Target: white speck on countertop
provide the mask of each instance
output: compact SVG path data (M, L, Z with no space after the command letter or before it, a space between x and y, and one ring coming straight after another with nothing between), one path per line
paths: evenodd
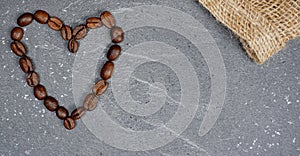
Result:
M255 138L253 141L252 145L254 146L258 139L259 138Z
M285 96L284 98L288 105L292 103L293 102L289 101L289 95Z
M25 150L25 154L28 155L30 154L31 150Z
M270 135L273 137L275 137L275 134Z
M275 131L275 134L280 135L282 134L278 131Z
M24 97L25 100L29 100L26 98L30 95L26 94L25 93Z

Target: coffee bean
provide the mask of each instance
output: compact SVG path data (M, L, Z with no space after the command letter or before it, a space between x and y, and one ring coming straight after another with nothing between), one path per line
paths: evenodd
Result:
M72 28L70 26L64 25L61 30L61 35L64 40L70 40L72 37Z
M91 17L87 19L86 22L86 27L91 29L96 28L98 28L102 26L102 23L100 19L96 17Z
M79 119L85 114L86 110L84 107L80 107L76 108L71 114L71 116L74 120L78 120Z
M62 26L63 28L63 23L59 18L55 17L50 17L48 21L48 26L52 29L57 31L61 30Z
M39 84L38 85L34 87L34 93L35 97L39 100L43 100L47 95L47 93L46 89L43 85Z
M79 43L74 39L70 39L72 40L69 40L68 44L68 48L70 52L75 53L77 52L79 47Z
M11 34L11 39L13 40L20 41L22 38L24 34L24 33L23 29L19 27L16 27L12 29Z
M46 24L47 23L49 18L49 15L46 11L40 10L36 11L34 14L34 18L38 23L42 24Z
M115 26L115 20L113 16L110 12L106 11L104 11L100 16L101 21L103 24L104 25L108 28L113 28L111 27Z
M97 95L98 96L103 94L106 90L108 86L108 83L104 80L99 80L93 87L93 93Z
M76 124L75 120L70 117L68 117L64 119L64 126L67 130L71 130L75 128Z
M13 41L10 46L11 46L11 50L18 56L24 56L26 53L26 49L22 42L18 41Z
M21 15L17 20L17 24L22 27L29 25L33 20L33 15L30 13L25 13Z
M44 100L44 104L47 109L52 112L56 110L59 106L58 102L55 98L51 96L47 96Z
M21 68L24 73L28 73L32 71L33 71L33 65L29 57L25 56L19 59L19 63Z
M76 27L75 27L73 31L73 35L75 40L79 40L83 38L87 35L87 30L85 26L84 25L80 25Z
M109 61L107 61L103 66L101 70L100 76L101 74L102 79L106 80L110 78L112 76L114 68L114 66L113 62Z
M39 77L37 73L33 71L29 73L26 80L27 80L27 83L30 87L34 87L38 85L39 83Z
M107 56L107 58L111 61L113 61L118 58L121 53L121 47L118 45L112 45L108 51Z
M68 111L65 107L61 106L59 106L56 110L56 114L58 118L62 120L66 118L68 115Z
M95 109L97 105L98 101L98 100L97 96L93 93L89 94L88 94L85 99L83 105L83 107L89 111L91 111Z
M118 26L114 27L111 29L111 38L113 43L119 43L123 41L124 39L124 33L121 27L116 27Z

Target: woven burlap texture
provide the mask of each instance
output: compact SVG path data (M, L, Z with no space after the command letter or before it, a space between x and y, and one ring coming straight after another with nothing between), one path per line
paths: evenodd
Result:
M300 0L199 0L200 3L214 15L216 19L233 31L240 39L247 53L253 60L259 64L263 63L274 54L283 49L287 41L300 35Z

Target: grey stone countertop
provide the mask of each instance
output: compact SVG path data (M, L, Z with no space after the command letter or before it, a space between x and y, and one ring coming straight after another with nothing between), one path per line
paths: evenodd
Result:
M100 0L41 1L27 0L1 0L0 5L1 56L0 67L1 71L0 110L0 155L30 155L34 156L49 155L90 155L119 156L127 155L180 156L190 155L221 156L253 155L272 156L300 156L300 71L299 38L289 42L283 50L275 55L262 65L257 65L247 56L240 43L233 33L221 24L195 0L139 0L108 1ZM57 119L55 113L49 112L42 103L34 97L32 88L27 86L25 74L20 70L17 56L10 51L10 30L17 25L16 20L23 12L33 12L40 9L45 10L51 15L58 17L72 27L85 22L86 17L97 16L104 10L112 11L119 26L124 27L125 39L121 44L123 51L121 57L116 61L114 74L106 93L100 97L97 108L92 112L87 112L83 118L77 121L76 129L69 131L65 129L61 120ZM28 55L33 61L36 70L40 76L41 82L47 89L48 94L57 98L60 104L71 110L80 105L94 82L100 78L99 69L105 62L105 52L109 44L109 31L104 27L89 31L88 35L80 42L80 48L77 54L70 54L66 48L67 42L62 40L60 33L49 29L47 25L43 25L33 22L30 26L26 26L23 40L28 50Z

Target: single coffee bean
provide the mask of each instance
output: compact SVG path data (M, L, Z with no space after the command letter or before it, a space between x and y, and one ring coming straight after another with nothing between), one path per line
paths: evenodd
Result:
M34 93L35 97L39 100L43 100L47 95L47 93L46 89L43 85L39 84L38 85L34 87Z
M22 27L29 25L33 20L33 15L30 13L25 13L21 15L17 20L17 24Z
M84 25L80 25L76 27L75 27L73 31L73 35L75 40L79 40L83 38L87 35L87 30L85 26Z
M59 106L58 102L55 98L51 96L47 96L44 100L44 104L47 109L52 112L56 110Z
M61 106L59 106L56 110L56 114L58 118L62 120L66 118L68 115L68 111L65 107Z
M20 41L22 38L24 34L24 33L23 29L19 27L16 27L12 29L11 34L11 39L13 40Z
M40 10L36 11L34 14L34 18L38 23L42 24L46 24L47 23L49 18L49 15L46 11Z
M108 51L107 56L107 58L111 61L113 61L118 58L121 53L121 47L118 45L112 45Z
M119 43L123 41L124 39L124 33L121 27L118 27L116 26L112 28L111 31L111 38L113 43Z
M59 18L55 17L50 17L48 21L48 26L52 29L57 31L61 30L62 26L63 28L63 23Z
M70 26L64 25L61 30L61 35L64 40L70 40L72 37L72 28Z
M13 41L10 46L11 46L11 50L18 56L24 56L26 53L26 49L22 42L18 41Z
M113 62L109 61L107 61L103 66L101 70L100 77L101 75L102 79L106 80L110 78L112 76L114 68L114 66Z
M28 73L32 71L33 71L33 65L29 57L25 56L19 59L19 63L21 68L24 73Z
M70 117L68 117L64 119L64 126L67 130L71 130L75 128L76 124L75 120Z
M76 108L71 114L71 116L74 120L78 120L79 119L85 114L86 110L84 107L80 107Z
M72 40L69 40L68 44L68 48L70 52L75 53L77 52L79 47L79 43L74 39L70 39Z
M96 17L91 17L87 19L86 22L86 27L91 29L98 28L102 26L102 23L100 19Z
M108 28L113 28L111 27L115 26L115 20L113 16L110 12L106 11L104 11L100 16L101 21L105 27L106 26Z
M98 83L97 81L93 87L93 93L97 95L98 96L102 95L106 90L108 86L108 83L104 80L99 80Z
M39 77L37 73L33 71L29 73L26 80L27 80L27 83L30 87L34 87L38 85L39 83Z
M87 95L84 101L83 106L83 107L89 111L91 111L95 109L97 105L98 101L98 100L97 96L93 93L91 93Z

